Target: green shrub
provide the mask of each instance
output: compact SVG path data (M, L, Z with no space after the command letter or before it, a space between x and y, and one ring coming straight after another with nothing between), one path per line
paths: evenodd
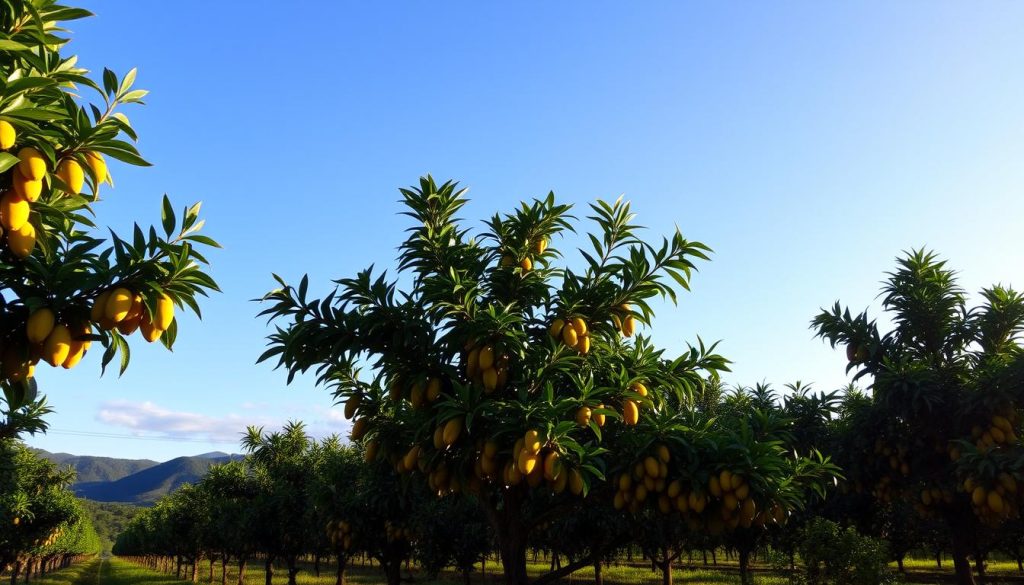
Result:
M896 582L896 576L888 568L888 552L885 542L859 534L853 527L844 528L831 521L815 518L806 526L798 545L798 550L804 569L804 574L798 577L809 585L841 584L846 585L876 585Z

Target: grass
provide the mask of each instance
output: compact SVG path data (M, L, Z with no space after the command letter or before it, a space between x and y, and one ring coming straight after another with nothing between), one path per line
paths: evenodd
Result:
M97 558L34 580L35 585L182 585L191 582L176 579L173 575L159 573L118 558ZM721 560L715 567L695 567L674 570L673 576L677 585L739 585L736 562ZM645 566L621 564L604 568L605 581L609 585L661 585L661 574ZM944 560L942 572L936 571L934 560L922 559L909 559L905 562L908 583L948 583L952 567L951 562ZM383 578L378 567L355 565L347 571L347 585L383 585ZM993 577L989 583L1024 582L1014 562L999 561L987 563L988 574ZM313 574L311 565L304 565L304 570L296 577L299 585L334 585L333 567L323 562L320 578ZM429 580L421 573L415 572L416 585L463 585L461 578L453 573L444 573L436 580ZM492 561L487 564L486 579L478 571L473 574L472 583L479 585L501 583L500 566ZM785 576L762 569L753 574L753 582L758 585L786 585L788 581ZM593 569L587 567L560 581L562 585L593 584ZM264 576L261 563L255 562L247 568L246 585L263 585ZM539 575L547 571L550 566L546 563L529 563L528 570L531 575ZM208 583L209 565L203 561L198 572L199 583ZM286 572L279 568L274 575L274 584L286 584ZM236 585L237 568L229 564L228 585ZM215 562L214 585L220 585L220 564Z

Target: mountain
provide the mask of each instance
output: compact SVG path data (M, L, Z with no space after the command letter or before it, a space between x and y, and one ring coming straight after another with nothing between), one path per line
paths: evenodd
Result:
M78 481L71 487L79 497L100 502L115 502L147 506L186 483L196 483L214 465L240 459L242 456L216 452L189 457L181 457L162 463L145 460L131 460L71 455L64 453L50 453L40 450L39 454L61 465L72 465L79 473Z
M77 483L92 482L114 481L143 470L157 465L157 461L147 460L136 460L89 456L79 456L66 453L53 453L36 449L37 454L56 463L61 467L70 466L77 472Z

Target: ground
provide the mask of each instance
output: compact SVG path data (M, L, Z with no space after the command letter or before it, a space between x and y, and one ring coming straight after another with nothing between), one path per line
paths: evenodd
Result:
M179 585L188 582L134 565L124 560L115 558L103 559L98 558L32 581L37 585ZM728 562L720 562L718 568L677 570L674 575L675 582L681 585L730 585L739 583L735 565ZM639 566L613 566L604 571L607 585L661 585L661 574ZM934 574L934 561L916 560L905 563L908 570L907 581L914 583L945 583L943 576ZM1024 583L1024 576L1017 572L1015 563L989 563L989 573L997 578L989 583ZM382 585L383 581L376 568L355 566L348 572L348 585ZM327 567L318 579L309 570L298 575L298 585L334 585L332 572ZM767 571L759 571L754 578L755 585L786 585L788 581L785 576ZM462 581L453 575L444 575L438 581L428 581L421 576L415 580L419 585L462 585ZM593 583L592 571L582 570L561 582L567 584ZM264 574L258 565L247 571L247 585L263 585ZM199 583L206 583L209 575L208 563L203 563L199 572ZM492 564L488 569L488 582L498 581ZM286 579L284 571L277 571L274 583L284 583ZM545 564L533 564L530 571L539 573L546 569ZM228 584L235 585L234 573L229 570ZM473 583L483 583L478 572L474 577ZM219 584L219 565L217 565L215 583Z

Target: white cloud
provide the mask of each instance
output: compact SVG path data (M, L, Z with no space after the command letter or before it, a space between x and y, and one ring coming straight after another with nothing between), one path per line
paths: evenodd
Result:
M345 420L342 409L319 407L297 409L278 409L279 414L282 410L289 410L289 416L269 416L252 413L252 403L243 403L240 408L245 414L231 413L220 415L171 410L150 401L140 402L117 400L102 403L96 417L98 421L108 425L129 429L140 434L205 440L238 444L247 426L262 426L267 433L280 428L289 420L303 420L306 424L307 433L316 438L321 438L334 434L346 437L351 426L350 421Z

